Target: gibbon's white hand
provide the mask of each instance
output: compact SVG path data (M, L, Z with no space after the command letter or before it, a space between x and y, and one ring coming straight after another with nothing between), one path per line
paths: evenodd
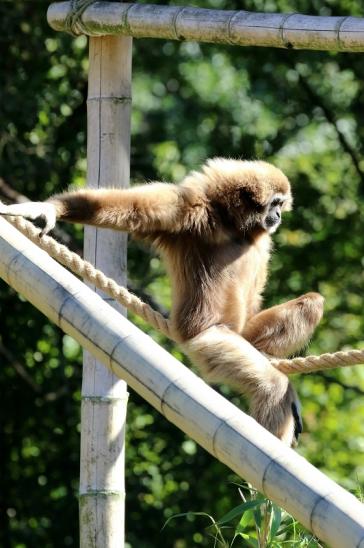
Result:
M0 202L0 215L21 216L31 220L35 220L40 218L44 220L45 224L44 228L42 230L41 235L46 234L54 228L56 223L56 208L54 204L45 202L27 202L19 204L5 205Z

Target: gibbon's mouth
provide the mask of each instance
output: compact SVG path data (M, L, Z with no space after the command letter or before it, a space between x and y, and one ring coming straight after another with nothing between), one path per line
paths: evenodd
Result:
M262 220L262 227L270 234L275 232L281 224L280 219L278 220L275 218L269 216Z

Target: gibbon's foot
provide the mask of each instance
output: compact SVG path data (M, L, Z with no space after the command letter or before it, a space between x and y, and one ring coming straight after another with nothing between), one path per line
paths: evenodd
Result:
M10 205L8 206L0 203L0 215L21 216L31 220L43 219L45 224L41 232L41 236L48 233L50 231L55 227L57 218L55 205L47 202L25 202L25 203Z
M285 358L293 355L299 351L307 345L317 325L321 319L323 312L324 299L319 293L311 292L292 300L262 311L251 318L247 323L243 331L243 336L260 351L272 356L279 358Z
M292 447L296 447L298 443L298 439L303 430L302 421L300 413L300 403L294 389L289 382L286 392L280 400L276 402L272 402L267 399L266 404L263 403L260 394L252 399L251 408L251 414L260 424L272 433L287 445Z

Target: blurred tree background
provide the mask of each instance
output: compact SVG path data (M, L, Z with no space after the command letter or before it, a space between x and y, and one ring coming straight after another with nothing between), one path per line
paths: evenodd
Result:
M221 46L153 40L134 40L133 115L131 173L134 183L146 179L178 180L209 157L217 155L270 160L283 169L293 183L296 208L276 235L271 278L266 293L266 305L272 305L310 290L319 290L326 298L325 317L309 349L312 353L364 347L363 287L364 181L363 139L364 135L364 64L362 55ZM0 286L0 389L0 545L5 548L78 546L77 494L79 467L79 417L81 373L81 348L2 282ZM46 23L47 2L34 0L0 0L0 200L14 201L24 195L36 201L73 185L83 185L86 167L85 148L87 73L87 39L53 32ZM190 510L205 511L217 517L239 502L236 477L132 393L128 413L127 454L127 540L133 548L153 548L160 545L178 548L212 545L202 533L198 518L175 522L161 530L168 516ZM358 493L364 482L364 368L359 366L294 378L302 402L305 427L298 451L344 487ZM362 15L361 0L194 0L193 4L209 8L296 12L320 15ZM129 249L129 277L134 291L155 297L163 308L169 308L169 286L158 257L131 242ZM76 249L82 246L81 229L62 225L62 237ZM178 349L157 334L150 333L181 359ZM243 402L223 388L224 393L239 405ZM135 319L145 330L151 329Z

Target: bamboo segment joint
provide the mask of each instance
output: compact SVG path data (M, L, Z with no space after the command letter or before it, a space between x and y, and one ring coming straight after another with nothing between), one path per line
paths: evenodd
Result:
M79 493L79 495L78 495L80 499L88 497L105 497L122 498L124 499L126 495L125 491L106 490L104 489L96 490L98 489L94 489L83 493Z
M94 403L113 404L120 401L128 401L128 395L124 396L126 397L120 397L100 396L81 396L81 401L88 401Z
M97 96L95 97L88 97L87 99L87 103L94 102L110 102L114 104L117 104L124 103L128 104L132 102L132 97L128 96L119 97L113 96Z

